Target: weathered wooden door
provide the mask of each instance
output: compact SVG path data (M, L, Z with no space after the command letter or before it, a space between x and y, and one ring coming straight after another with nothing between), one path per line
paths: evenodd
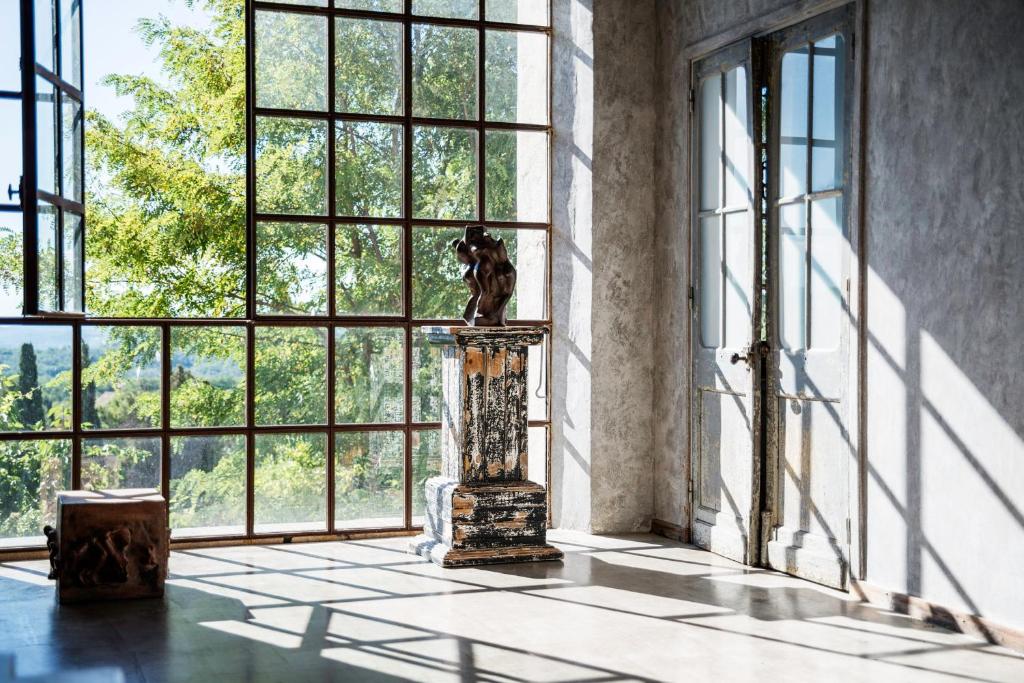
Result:
M768 201L769 303L767 323L771 354L766 377L766 498L764 555L768 566L842 589L849 575L850 476L856 454L851 443L850 415L852 411L850 347L854 324L850 312L849 139L852 64L849 12L839 10L769 37L771 122L768 140Z
M691 190L694 279L692 294L693 415L696 421L691 448L691 472L692 538L696 545L744 563L756 562L757 535L752 526L758 506L759 477L754 438L758 416L758 385L750 351L760 313L760 298L759 221L755 219L754 125L750 43L743 43L724 50L694 65L693 120L694 183Z

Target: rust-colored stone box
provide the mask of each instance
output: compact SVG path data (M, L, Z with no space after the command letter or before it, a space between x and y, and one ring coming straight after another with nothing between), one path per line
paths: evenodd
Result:
M165 499L154 489L126 489L99 491L65 491L58 494L57 529L47 528L51 558L51 578L56 578L58 599L61 603L153 597L161 597L164 592L169 553L168 508Z

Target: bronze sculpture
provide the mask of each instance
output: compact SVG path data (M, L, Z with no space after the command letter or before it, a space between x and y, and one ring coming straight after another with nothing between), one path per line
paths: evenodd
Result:
M494 238L480 225L466 227L463 238L451 242L458 259L466 267L463 273L463 280L469 289L471 296L462 317L468 325L480 327L507 326L506 308L513 294L516 283L516 271L510 260L503 240Z

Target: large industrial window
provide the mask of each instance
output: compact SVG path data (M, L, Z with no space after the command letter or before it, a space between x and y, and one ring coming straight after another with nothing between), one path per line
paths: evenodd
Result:
M26 270L50 263L25 251L24 188L0 216L0 547L36 547L59 488L159 487L169 498L174 539L298 536L413 528L421 522L423 482L440 468L440 354L427 344L422 326L454 323L467 298L449 245L467 223L481 223L504 238L519 272L519 287L509 310L510 323L549 323L549 9L547 0L209 0L195 3L203 19L176 23L173 10L136 25L160 64L159 73L132 73L121 61L95 81L110 91L94 109L88 90L104 59L94 41L118 42L103 31L117 22L115 2L81 0L22 0L39 15L84 12L84 83L70 90L70 110L85 104L84 272L53 265L55 273L84 283L84 313L65 297L27 317ZM538 348L531 357L530 461L548 462L547 349ZM21 102L17 59L0 50L0 107ZM76 225L79 252L54 250L58 261L82 252L82 229ZM23 169L0 167L16 189ZM546 480L544 467L531 469L531 479Z

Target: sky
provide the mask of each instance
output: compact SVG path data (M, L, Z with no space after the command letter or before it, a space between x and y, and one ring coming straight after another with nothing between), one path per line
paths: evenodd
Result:
M86 108L100 112L115 121L131 104L130 98L117 97L113 89L99 83L105 76L111 73L145 75L164 83L157 63L158 51L156 47L147 47L135 30L140 18L166 16L175 25L206 27L210 21L201 7L188 8L184 0L83 0L84 95ZM20 104L17 100L0 100L0 203L7 203L7 184L16 188L21 174ZM17 21L7 21L0 22L0 89L20 89L18 33ZM20 315L20 297L0 291L0 315ZM6 227L20 220L20 215L0 215L0 226Z

